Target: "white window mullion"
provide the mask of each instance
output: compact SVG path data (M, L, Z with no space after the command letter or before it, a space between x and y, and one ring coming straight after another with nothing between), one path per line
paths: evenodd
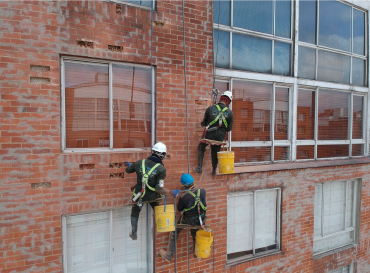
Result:
M61 105L62 126L61 131L61 149L63 152L66 148L66 119L65 100L65 63L63 59L61 61Z
M270 136L272 144L271 151L271 161L274 162L274 144L275 146L274 139L275 121L275 81L272 86L271 97L271 105L270 124Z
M256 253L255 252L255 247L256 241L255 237L256 233L255 228L256 230L256 203L257 205L256 200L256 192L253 192L253 230L252 247L253 255L254 257Z
M324 211L325 207L324 202L325 202L324 195L324 183L322 183L322 199L321 214L321 236L324 237Z
M317 157L317 149L318 131L318 104L319 88L316 88L315 95L315 111L314 128L314 138L315 142L314 151L314 158L316 161Z
M113 106L113 74L112 63L109 63L109 132L110 148L112 151L113 147Z
M229 38L230 36L229 41L230 39L229 48L229 61L230 59L229 64L229 68L232 69L232 40L233 36L231 31L229 34L230 35Z
M113 271L113 254L114 252L113 245L112 241L113 243L113 210L110 210L110 227L109 225L110 239L109 245L110 253L110 261L109 272L112 273Z
M288 105L290 105L289 114L289 124L291 124L290 128L288 128L290 133L290 138L288 138L292 141L291 148L291 161L296 161L297 156L296 153L297 148L296 144L297 138L297 117L298 97L298 86L296 81L291 89L290 87L290 94L289 99L291 103Z
M273 75L274 73L274 50L275 52L274 48L275 46L275 42L276 41L272 40L272 50L271 55L272 53L271 66L272 70L271 71Z
M353 196L352 215L352 226L355 227L356 227L356 214L357 204L356 206L357 202L357 193L358 189L357 188L358 183L355 179L354 183Z
M277 213L276 211L277 219L277 226L276 231L277 229L276 235L277 249L281 250L280 249L280 243L281 245L280 238L280 226L281 224L280 219L281 201L281 190L279 187L278 191L277 202Z
M346 183L345 189L345 193L344 208L344 225L343 230L347 229L346 228L347 214L347 204L348 192L348 188L349 184L348 180L344 183Z

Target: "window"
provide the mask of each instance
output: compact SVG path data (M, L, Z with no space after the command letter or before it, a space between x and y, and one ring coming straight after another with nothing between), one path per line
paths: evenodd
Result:
M315 199L314 222L314 246L313 248L314 254L318 254L344 246L356 243L358 235L356 230L357 226L358 212L358 205L360 198L361 183L357 180L351 180L349 181L336 181L332 182L316 183L315 188Z
M155 4L155 0L121 0L123 1L119 0L115 0L118 2L126 3L142 6L152 8L153 5L153 8Z
M354 271L354 269L353 264L352 264L345 266L341 267L329 272L330 273L353 273Z
M138 230L139 237L137 241L133 241L128 235L131 230L131 224L130 219L131 207L125 207L109 211L77 215L67 215L63 216L63 237L64 272L68 273L79 272L127 272L132 271L145 273L152 272L152 240L151 236L152 222L151 214L147 214L147 206L144 206L143 210L140 215ZM148 247L146 241L150 242ZM146 225L148 219L149 226Z
M269 189L267 190L260 190L249 192L233 194L228 194L227 215L227 259L230 260L244 256L247 258L252 258L261 254L272 253L280 250L280 215L281 193L281 189Z
M366 86L366 65L367 61L366 54L366 33L365 29L366 21L366 13L351 6L338 1L299 1L299 22L298 77L310 79L363 86Z
M128 148L147 149L151 147L153 117L152 110L151 74L150 69L144 66L132 66L114 63L97 63L62 59L63 70L62 109L63 126L62 135L63 151L75 151L81 148L107 150Z
M271 0L261 1L230 1L216 0L214 3L214 26L215 30L214 35L215 43L215 62L217 67L289 76L291 75L292 50L292 1L288 0L284 1Z

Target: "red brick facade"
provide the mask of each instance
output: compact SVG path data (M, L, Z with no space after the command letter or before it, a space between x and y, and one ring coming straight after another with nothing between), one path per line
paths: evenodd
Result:
M1 97L0 104L0 272L62 272L62 228L61 215L110 209L122 206L131 197L131 188L136 182L135 176L126 174L124 179L117 177L110 178L110 173L121 173L124 169L110 163L134 161L148 156L149 152L80 153L68 154L61 152L61 77L60 68L62 56L73 56L150 65L150 44L151 14L149 10L106 1L24 1L2 1L0 5L0 78ZM370 178L369 164L339 167L303 169L288 171L252 173L212 177L209 163L207 173L202 186L207 190L208 220L214 233L214 254L208 259L195 259L190 255L190 272L326 272L354 262L359 273L370 272L369 242ZM154 49L153 64L156 68L156 140L164 142L168 146L169 158L165 162L167 170L166 188L179 188L179 176L187 170L185 107L181 1L158 1L154 17ZM228 268L226 264L226 249L227 193L238 191L273 187L282 187L282 253L258 259ZM313 240L315 183L350 178L362 178L360 242L358 246L318 259L313 259ZM199 124L206 106L210 104L212 81L212 17L210 1L185 1L185 14L188 86L190 155L190 167L196 164L196 146L202 130ZM177 272L187 272L186 232L180 236L178 245ZM174 263L169 264L161 258L156 257L155 272L174 272ZM167 246L168 233L155 235L156 250ZM30 77L50 78L50 83L30 83ZM30 65L50 66L50 71L31 71ZM122 52L109 52L108 45L123 46ZM93 48L79 46L77 41L93 42ZM35 189L31 183L51 182Z

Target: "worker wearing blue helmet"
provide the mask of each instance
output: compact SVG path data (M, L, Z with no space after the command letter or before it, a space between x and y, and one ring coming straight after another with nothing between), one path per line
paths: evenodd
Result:
M194 181L193 177L189 174L182 174L180 181L183 186L184 193L180 197L178 202L177 209L182 214L177 224L183 224L193 226L201 226L205 224L206 218L206 213L207 209L206 202L206 193L205 189L199 189L193 188ZM160 249L159 254L165 259L170 262L173 256L175 249L175 232L171 232L167 249L167 251ZM191 234L193 238L193 253L195 248L195 238L197 229L191 229ZM176 228L176 241L178 238L179 234L184 228ZM179 195L179 191L174 189L173 194L176 198ZM196 258L195 252L193 257Z

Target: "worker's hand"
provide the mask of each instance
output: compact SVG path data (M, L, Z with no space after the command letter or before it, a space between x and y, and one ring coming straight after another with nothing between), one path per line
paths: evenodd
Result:
M167 196L170 192L170 190L166 188L163 187L158 190L160 191L157 191L159 194Z
M179 190L173 190L172 195L176 198L179 194Z
M129 162L124 162L125 166L130 166L133 165Z

